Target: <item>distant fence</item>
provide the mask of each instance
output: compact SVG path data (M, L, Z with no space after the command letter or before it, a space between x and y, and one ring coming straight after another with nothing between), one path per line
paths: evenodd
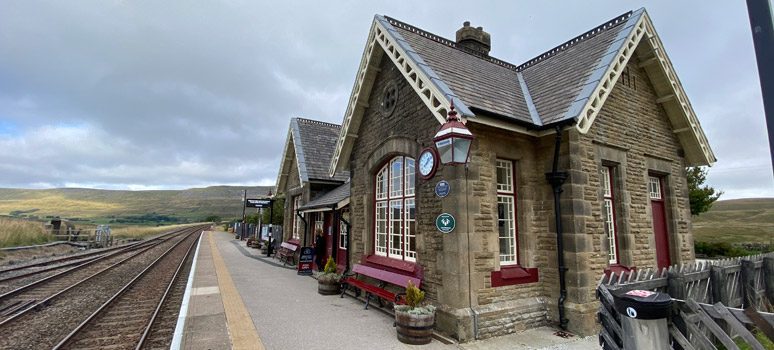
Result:
M669 319L668 334L664 334L675 349L715 349L715 344L720 343L729 349L737 349L731 338L740 336L755 349L762 349L747 328L754 326L769 337L774 337L774 314L757 311L771 311L774 298L774 252L744 257L671 266L660 271L650 269L627 273L606 275L601 278L596 297L601 301L598 319L602 326L600 333L600 343L606 349L623 349L624 332L621 321L622 316L615 311L613 297L610 292L616 290L646 290L669 294L673 301L673 310Z
M66 234L58 234L56 231L52 236L61 241L86 243L88 247L102 247L111 246L113 243L113 239L112 235L106 234L103 230L68 229ZM58 230L62 232L66 230Z

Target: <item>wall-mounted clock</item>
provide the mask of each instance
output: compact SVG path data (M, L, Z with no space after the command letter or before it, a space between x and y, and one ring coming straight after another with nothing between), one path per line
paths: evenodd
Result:
M421 151L418 159L418 163L417 170L420 178L425 179L429 179L433 177L437 169L438 163L438 155L435 149L431 147L428 147Z

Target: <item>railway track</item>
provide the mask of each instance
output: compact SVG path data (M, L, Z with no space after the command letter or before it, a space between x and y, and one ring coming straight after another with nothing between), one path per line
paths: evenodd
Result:
M106 272L107 269L120 263L129 257L139 254L181 234L187 232L179 229L160 239L154 239L144 243L132 245L101 256L91 257L80 261L74 266L69 266L71 263L51 268L51 274L41 274L41 271L33 271L24 275L18 275L13 277L23 277L11 282L4 283L0 297L0 326L9 319L33 307L38 307L41 302L48 302L48 298L72 286L97 273Z
M129 349L138 347L145 339L144 332L151 328L154 322L156 313L163 303L163 299L173 282L175 276L198 240L198 237L192 235L169 249L127 284L52 349L101 349L106 348ZM171 281L166 288L160 288L158 281Z
M146 246L138 247L129 252L113 253L110 258L94 258L94 262L85 263L59 272L62 276L13 293L4 300L0 299L0 349L33 348L99 348L128 349L137 347L140 337L149 330L144 337L148 345L163 342L154 335L169 331L163 327L152 327L151 316L155 314L156 323L167 318L166 313L174 311L175 322L178 309L168 306L169 301L159 304L162 295L175 296L176 285L169 286L169 282L186 269L185 261L190 261L188 252L205 226L199 226L181 231Z

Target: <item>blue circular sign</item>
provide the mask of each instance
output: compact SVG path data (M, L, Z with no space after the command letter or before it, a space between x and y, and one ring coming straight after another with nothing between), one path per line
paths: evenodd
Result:
M448 182L444 180L441 181L436 184L435 189L435 194L439 197L445 197L449 194L450 190L450 186Z

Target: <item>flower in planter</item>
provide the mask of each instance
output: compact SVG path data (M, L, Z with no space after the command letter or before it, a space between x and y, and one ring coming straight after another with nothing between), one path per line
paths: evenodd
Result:
M410 279L408 285L406 288L405 296L403 299L407 305L395 305L394 309L397 311L413 314L423 315L428 314L432 314L436 310L435 306L427 304L424 300L425 292L414 286Z
M325 265L323 272L317 273L318 279L335 280L340 280L341 276L337 269L337 265L333 259L333 258L329 257Z

